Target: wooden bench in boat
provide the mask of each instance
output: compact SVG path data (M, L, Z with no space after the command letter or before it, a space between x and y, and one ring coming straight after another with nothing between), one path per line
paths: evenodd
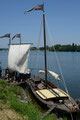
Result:
M53 92L51 89L47 89L37 90L36 93L43 99L57 98L61 98L60 97L62 98L67 97L67 94L63 91L58 88L53 88Z

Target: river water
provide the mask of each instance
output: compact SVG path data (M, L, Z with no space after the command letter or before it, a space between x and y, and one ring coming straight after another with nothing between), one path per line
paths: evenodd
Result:
M60 75L60 79L62 79L61 73L63 75L66 85L70 95L74 98L76 98L74 99L80 98L80 52L57 52L55 55L55 52L47 52L47 61L48 65L47 63L48 70L51 70L59 74ZM44 52L42 51L31 51L30 53L28 65L31 70L32 74L37 73L35 74L39 74L39 69L44 69ZM0 60L2 68L3 68L7 67L8 60L7 55L8 57L8 52L6 51L0 51ZM48 74L48 79L52 82L54 83L59 87L63 89L64 89L63 84L62 86L61 80L58 82L56 82L54 78L49 75Z

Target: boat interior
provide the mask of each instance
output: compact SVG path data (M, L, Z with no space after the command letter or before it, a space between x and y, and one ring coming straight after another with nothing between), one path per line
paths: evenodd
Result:
M42 98L42 99L46 100L55 99L56 100L57 99L58 100L63 99L67 99L68 97L67 93L66 93L62 90L56 87L56 85L53 85L55 84L49 82L50 81L47 81L48 83L47 88L46 85L45 81L41 78L38 77L40 76L34 76L31 81L32 81L32 86L34 87L36 94Z

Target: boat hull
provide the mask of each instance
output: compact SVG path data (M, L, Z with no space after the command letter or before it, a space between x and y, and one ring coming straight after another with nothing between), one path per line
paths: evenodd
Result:
M74 103L77 108L75 110L73 106L70 106L73 108L69 109L71 108L66 104L68 103L65 103L67 101L68 102L69 102L67 96L66 99L65 101L64 99L63 97L62 100L64 100L65 102L64 103L62 102L55 102L53 101L58 101L59 98L46 100L41 98L41 96L38 96L40 95L36 93L36 89L35 91L33 84L32 86L32 79L29 79L27 82L28 86L29 84L30 89L33 94L35 98L38 102L40 105L41 106L44 108L49 109L53 106L55 106L55 109L54 107L53 112L58 111L56 112L61 112L66 114L75 113L79 112L79 108L76 102L70 97L70 98L73 103L73 105ZM50 87L54 86L54 84L49 82L48 83L52 86ZM60 99L60 100L61 100L61 99Z

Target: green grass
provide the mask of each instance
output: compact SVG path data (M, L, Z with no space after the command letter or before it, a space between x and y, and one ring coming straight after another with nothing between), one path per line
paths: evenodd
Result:
M33 117L33 120L40 120L40 114L36 108L34 107L29 103L28 104L22 103L16 99L14 97L10 102L10 104L11 108L15 110L15 111L20 113L21 114L26 116L27 115L29 120L32 120Z
M7 82L8 81L0 80L0 102L1 100L3 104L4 103L10 107L10 109L12 109L16 111L18 113L24 116L27 116L25 117L29 119L27 120L41 120L41 114L37 108L36 106L32 106L32 104L28 102L27 104L20 101L18 97L18 96L22 96L20 97L23 98L25 97L24 91L21 87L12 85ZM42 120L57 120L53 115L53 114L47 116ZM66 119L65 119L63 120L68 120Z

